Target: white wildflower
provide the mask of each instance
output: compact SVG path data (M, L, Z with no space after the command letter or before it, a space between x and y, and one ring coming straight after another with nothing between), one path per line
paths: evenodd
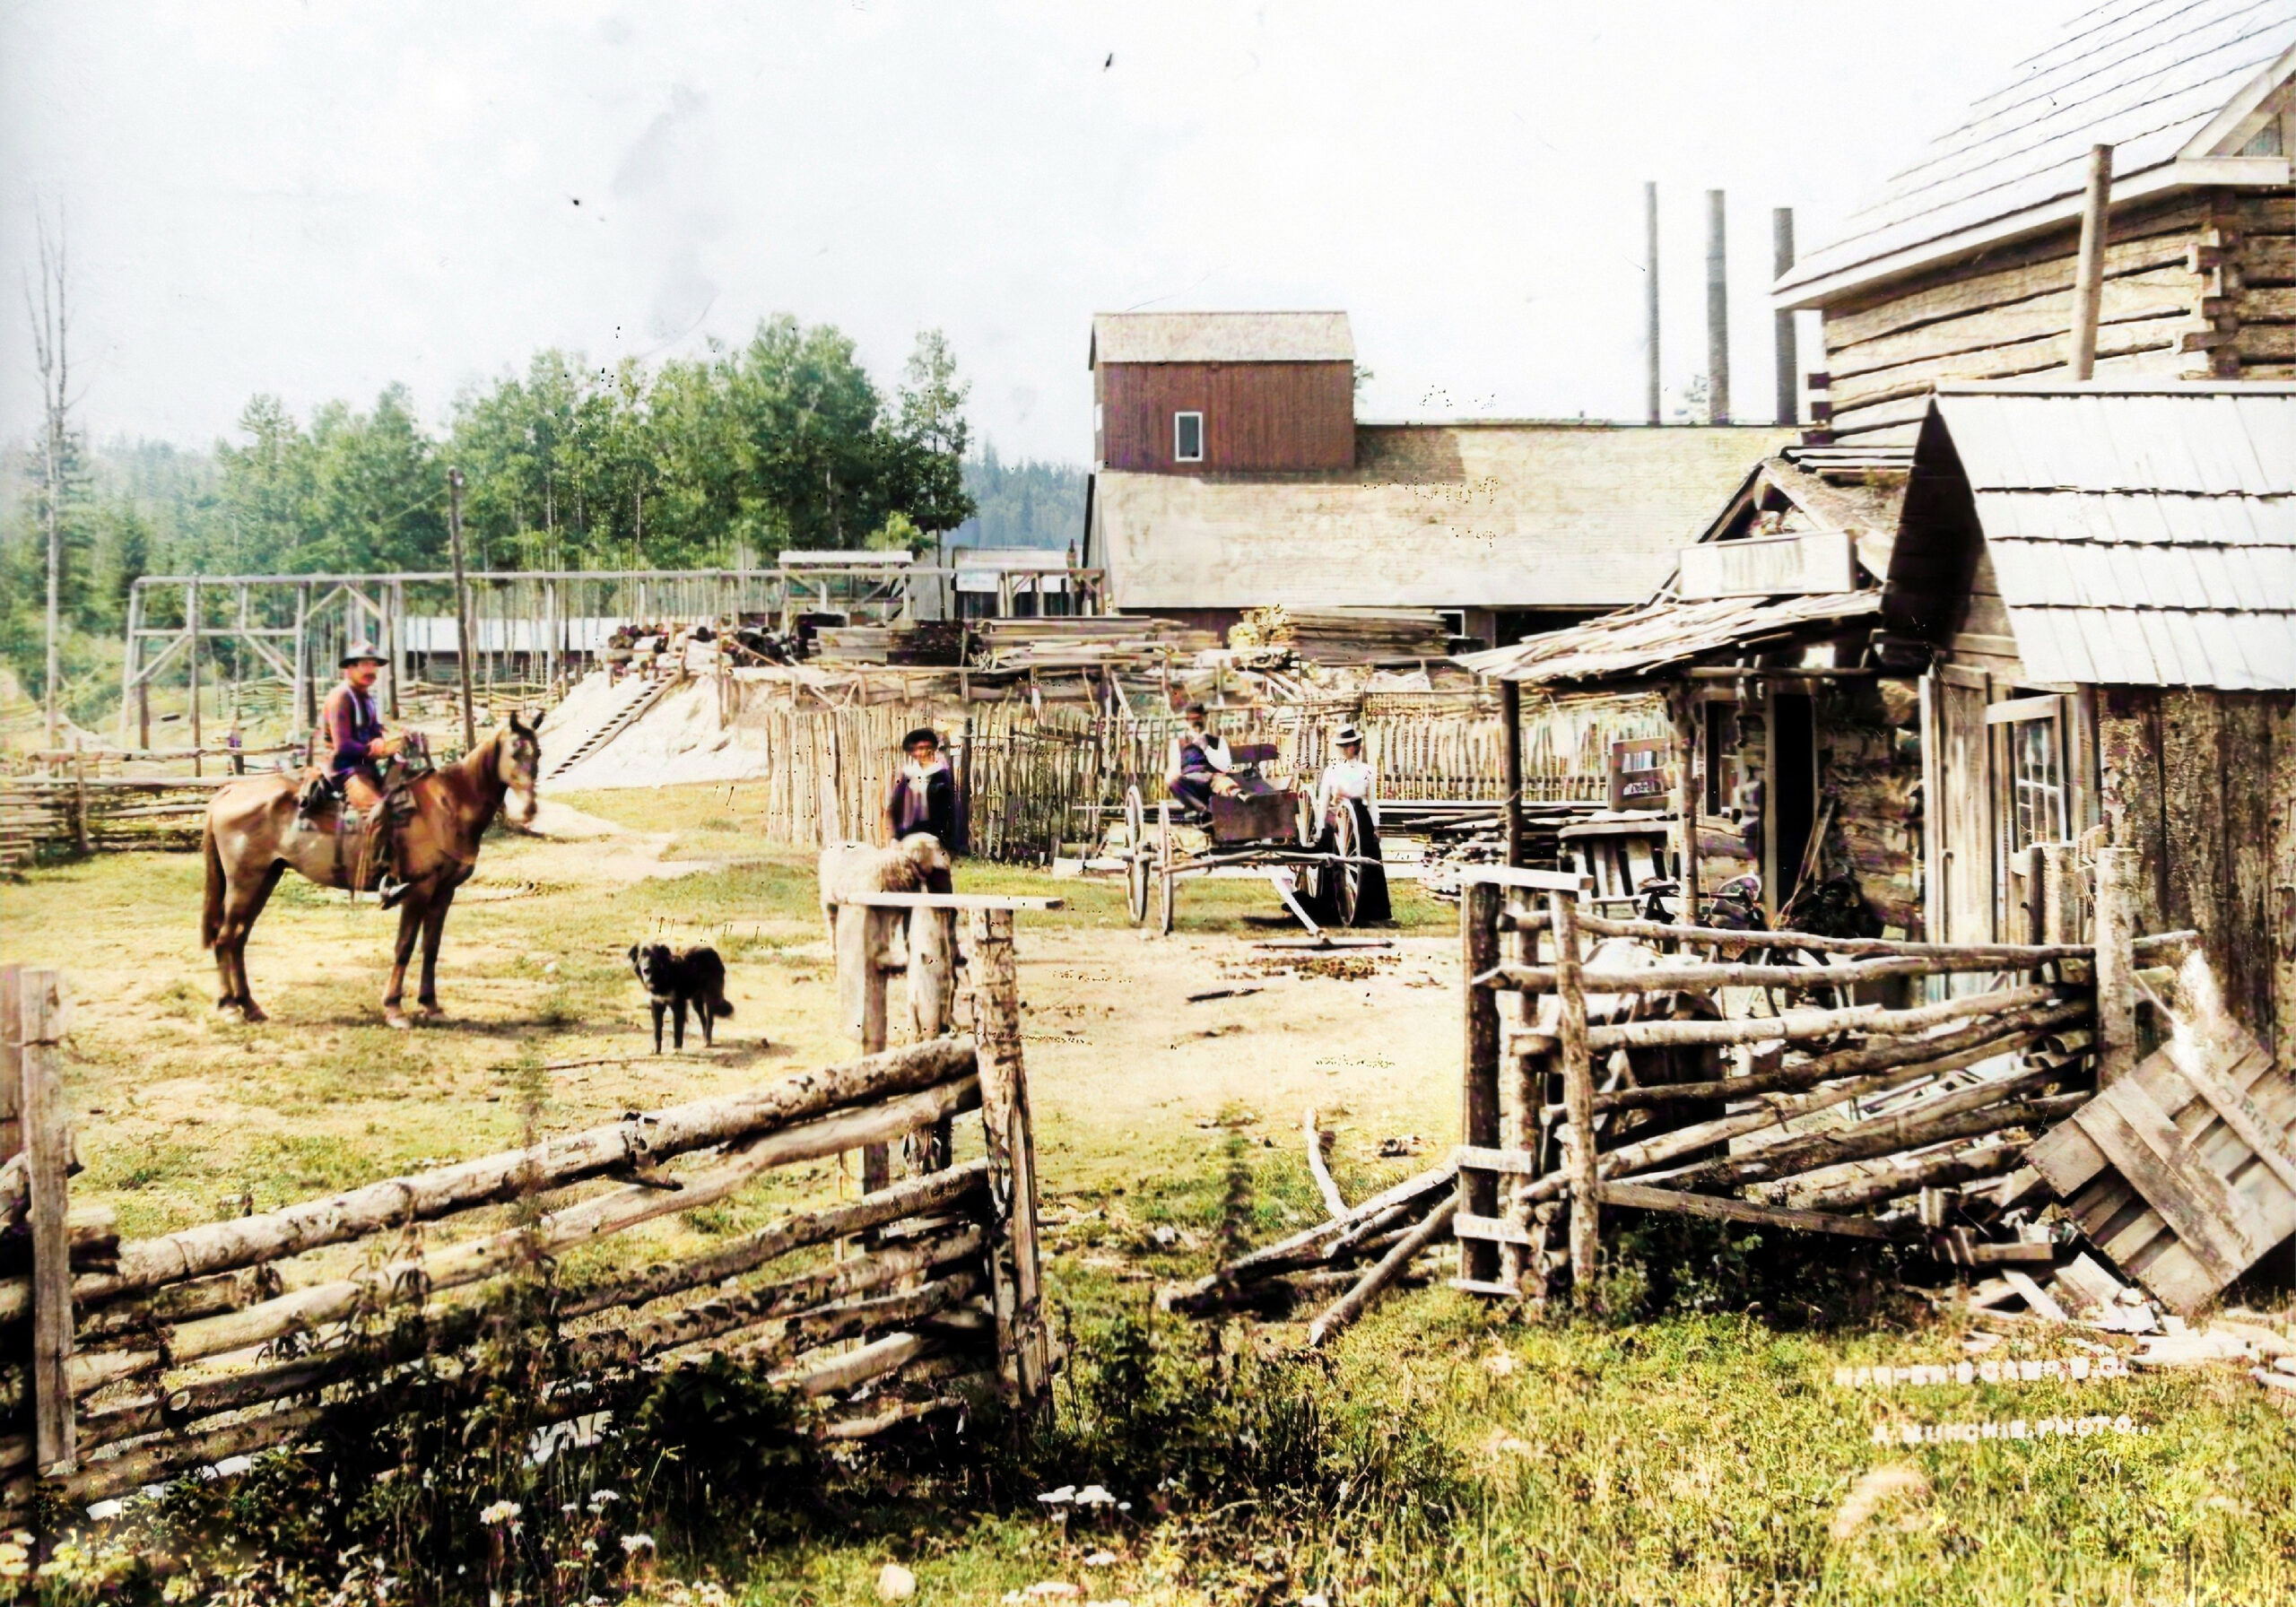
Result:
M520 1504L505 1499L499 1499L482 1509L479 1516L481 1523L490 1526L513 1522L522 1514Z

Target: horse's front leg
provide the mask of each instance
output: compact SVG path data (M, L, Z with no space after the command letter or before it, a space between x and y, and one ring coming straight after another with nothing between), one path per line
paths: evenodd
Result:
M383 1005L387 1025L404 1030L412 1025L401 1008L405 974L428 909L422 900L412 894L400 907L400 925L395 945L393 968Z
M418 1008L423 1014L435 1015L442 1013L436 991L436 968L445 922L454 897L454 889L448 888L439 894L426 910L422 924L422 957L421 986L418 996Z

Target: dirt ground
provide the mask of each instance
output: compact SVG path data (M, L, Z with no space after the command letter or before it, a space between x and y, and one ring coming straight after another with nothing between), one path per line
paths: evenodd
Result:
M713 1092L854 1053L833 1020L833 970L805 856L764 853L746 832L739 790L724 786L546 800L534 838L496 834L449 917L439 971L445 1019L401 1034L382 1027L378 1008L396 916L290 881L273 899L248 949L252 984L273 1021L242 1028L214 1016L213 961L197 946L200 863L191 855L118 856L38 873L0 890L0 959L64 969L74 1007L71 1082L88 1168L74 1194L115 1204L129 1234L159 1232L253 1203L257 1209L517 1139L530 1088L544 1092L543 1125L558 1129ZM1412 903L1389 947L1331 959L1254 949L1256 940L1298 935L1264 885L1233 882L1189 885L1175 936L1150 939L1124 924L1118 889L984 866L965 886L1064 896L1068 909L1019 918L1027 1051L1048 1191L1139 1188L1197 1169L1222 1125L1296 1146L1302 1110L1317 1106L1340 1134L1333 1162L1344 1183L1366 1188L1447 1141L1456 1106L1456 961L1443 907ZM727 960L732 1017L714 1048L652 1055L642 993L624 959L631 943L657 935L715 941Z

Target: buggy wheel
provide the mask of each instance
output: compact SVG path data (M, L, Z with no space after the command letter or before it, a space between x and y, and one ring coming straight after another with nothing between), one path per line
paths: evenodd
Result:
M1135 785L1127 787L1123 806L1123 819L1126 826L1127 848L1136 853L1144 847L1144 807L1139 786Z
M1168 862L1160 862L1155 871L1156 912L1156 928L1161 935L1170 936L1174 928L1178 873Z
M1355 925L1364 871L1360 860L1363 848L1355 806L1352 802L1343 802L1333 819L1333 840L1337 858L1326 867L1330 880L1330 892L1335 913L1340 925Z
M1140 925L1146 920L1149 908L1149 864L1144 848L1135 848L1128 852L1126 863L1126 884L1127 910L1132 925Z

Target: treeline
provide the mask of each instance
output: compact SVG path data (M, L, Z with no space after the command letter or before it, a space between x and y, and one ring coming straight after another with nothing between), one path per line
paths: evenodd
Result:
M606 370L559 350L538 352L525 371L459 395L444 436L425 429L405 388L390 386L364 411L334 401L299 420L277 397L257 395L242 412L237 435L206 456L146 442L93 450L78 436L68 440L59 505L62 612L77 639L66 647L66 682L117 664L89 638L116 636L132 580L148 572L254 573L439 569L448 566L448 468L461 468L466 558L474 569L683 568L768 560L785 549L925 548L975 513L966 485L967 390L944 336L923 332L889 395L862 367L847 335L784 316L762 323L748 343L648 368L631 360ZM47 557L45 474L38 453L27 453L0 531L0 653L35 697L42 676Z
M963 464L963 487L976 512L949 536L951 546L1057 548L1082 543L1087 473L1074 465L1029 460L1005 464L990 443Z

